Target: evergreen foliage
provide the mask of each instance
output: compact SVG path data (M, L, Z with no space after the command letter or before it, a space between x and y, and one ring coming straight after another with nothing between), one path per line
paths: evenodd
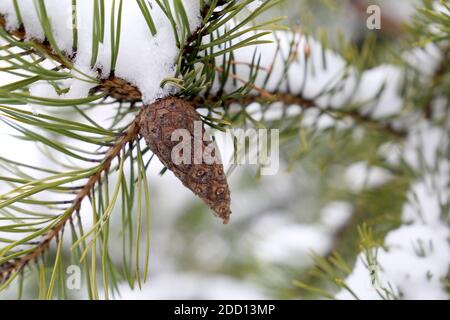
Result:
M411 24L402 28L401 42L392 44L392 29L368 32L358 41L327 35L326 29L318 30L316 20L299 28L282 26L286 18L272 18L273 13L294 4L276 0L200 0L201 25L192 33L182 0L154 0L170 21L179 51L174 76L163 80L160 87L173 86L176 96L199 106L205 125L220 130L231 128L280 128L282 157L294 178L289 182L293 191L301 183L297 181L299 167L319 177L313 205L318 209L335 200L353 202L354 214L334 235L333 248L324 255L313 254L314 263L303 268L278 267L268 270L251 259L244 261L230 259L222 272L240 277L244 271L251 269L273 296L281 298L333 298L340 289L359 297L346 282L361 252L369 267L377 265L377 252L382 248L387 234L403 225L402 210L411 197L409 191L413 183L429 174L439 176L442 162L449 158L450 45L450 6L448 1L423 0ZM111 21L111 74L94 77L75 66L78 26L73 24L73 53L69 54L58 48L44 0L36 0L36 9L45 34L45 42L28 38L23 26L13 30L6 27L6 16L0 15L0 73L13 75L16 80L0 86L0 124L11 127L19 139L38 146L48 160L43 166L10 159L6 150L0 156L0 181L9 191L0 191L0 291L15 285L19 296L23 294L24 286L37 284L36 297L46 299L71 297L65 288L67 265L82 264L86 296L92 299L117 297L121 281L127 282L132 289L143 286L149 275L151 216L162 213L149 211L154 197L150 191L147 169L154 158L139 133L139 114L145 106L140 88L113 73L121 48L121 11L123 0L114 0L113 12L106 12L104 0L93 0L94 19L91 68L96 66L100 46L105 40L105 21ZM366 73L374 67L388 64L399 70L402 78L400 91L401 107L396 113L377 117L376 110L389 92L389 82L368 98L355 100ZM419 165L415 167L403 159L394 163L380 154L380 149L391 146L401 155L416 129L425 125L438 128L443 144L431 166L419 145L416 149ZM388 182L374 188L347 191L335 183L343 179L340 171L358 161L386 170L392 177ZM341 73L312 97L306 89L314 79L305 74L301 85L296 84L291 73L301 59L312 74L319 75L334 67L329 60L329 52L338 53L346 63ZM32 95L30 88L37 83L48 83L60 94L68 93L63 81L76 78L92 85L89 96L82 98L53 98ZM201 225L198 208L193 208L177 222L177 229L195 233ZM236 234L247 229L249 222L243 218L223 232L234 250L241 252ZM137 0L151 35L158 34L149 1ZM436 67L430 72L424 72L406 56L422 53L430 60L434 56ZM376 289L382 299L395 299L403 297L391 284L380 283ZM449 208L448 185L441 190L440 219L448 226ZM262 62L263 46L270 46L275 68L267 68ZM105 123L96 118L106 108L114 108L114 116ZM110 255L110 245L122 245L122 258L118 261ZM235 60L239 50L251 52L249 61ZM338 6L333 1L315 2L310 6ZM315 61L311 49L321 50L322 61ZM243 183L253 186L259 181L252 177ZM20 18L20 1L12 0L15 5ZM240 74L241 63L247 66L246 73ZM332 125L322 126L322 121L332 119ZM86 216L92 222L87 228L83 222ZM279 117L273 117L271 111L279 110ZM115 218L120 227L111 224ZM450 289L448 277L443 280Z

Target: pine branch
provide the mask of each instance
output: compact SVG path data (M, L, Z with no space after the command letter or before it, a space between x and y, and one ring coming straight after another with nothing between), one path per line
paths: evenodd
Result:
M50 231L46 234L36 247L31 251L17 260L8 261L0 265L0 284L9 280L12 274L17 274L30 263L36 260L45 253L54 239L59 240L66 225L69 221L73 220L75 215L80 211L82 202L85 198L90 197L94 189L102 179L102 174L108 172L114 159L118 157L126 145L134 141L139 133L140 128L139 123L141 119L141 114L140 112L127 128L125 132L121 134L113 145L106 153L104 159L97 169L89 178L84 186L77 194L69 208L65 211L64 215L58 223L52 227Z
M129 82L125 80L115 76L113 74L107 79L101 80L100 84L92 90L92 94L98 92L105 93L107 97L110 97L119 101L125 101L135 103L142 101L142 94L138 88ZM73 61L76 56L76 52L71 56L66 55L62 58L59 54L55 53L48 40L42 43L31 39L30 41L35 49L32 52L44 58L48 57L60 64L64 67L70 69L73 67L66 62ZM6 18L0 14L0 30L3 29L11 36L15 38L20 42L26 42L26 34L24 29L22 28L18 30L6 30Z
M224 96L217 94L209 96L205 98L198 96L192 97L190 100L197 102L199 107L204 107L204 104L213 105L220 101L222 107L226 107L233 103L238 103L245 106L255 102L266 104L270 104L277 101L288 105L293 104L305 109L310 108L317 108L326 113L334 114L338 117L350 117L356 122L371 128L400 138L405 136L405 132L396 129L389 123L385 124L363 115L355 111L340 110L328 108L324 110L318 107L315 101L303 98L301 95L294 95L289 93L279 92L267 92L263 90L256 90L261 94L257 95L251 94L238 97L231 96L224 99ZM113 75L107 79L102 80L100 84L93 89L92 93L100 92L119 101L125 101L134 104L142 101L142 94L138 88L127 81L119 78ZM185 53L189 53L194 47L194 42L204 37L203 32L204 25L201 25L192 35L185 47ZM58 55L54 53L51 47L48 43L35 43L42 48L45 53L63 65L65 64ZM20 41L24 41L27 35L22 30L9 32L11 35L17 37ZM0 27L5 27L5 19L0 14ZM229 74L230 79L236 78L238 75ZM205 16L209 9L207 6L203 13ZM244 79L239 79L245 83L248 82ZM224 70L218 70L221 74Z
M301 150L289 150L297 159L311 149L305 144L315 145L316 136L325 141L328 135L346 142L354 127L345 126L341 134L339 121L346 120L383 134L367 136L389 142L406 137L410 130L401 120L413 114L407 105L410 97L405 93L398 97L403 107L394 115L377 118L374 111L384 92L384 86L378 80L379 91L375 94L370 90L361 98L358 94L360 78L369 65L370 46L353 54L341 53L348 65L327 84L318 84L322 91L318 93L305 90L307 81L314 81L317 60L311 58L307 38L297 30L287 34L291 45L285 53L286 43L280 44L277 37L263 38L274 30L277 19L264 23L253 22L255 17L279 2L269 0L258 3L259 7L246 16L243 9L254 0L200 0L202 21L196 30L190 30L182 0L174 2L174 9L165 1L156 0L172 27L179 51L174 66L175 72L157 84L163 87L167 84L177 88L176 97L165 98L149 106L142 103L145 93L136 85L116 76L114 72L119 50L120 28L115 22L117 12L113 10L111 72L109 76L96 69L87 81L95 86L84 99L62 101L30 96L32 84L46 82L59 96L70 91L62 80L78 80L74 63L77 53L75 35L72 55L61 52L48 32L51 27L50 19L40 22L48 39L41 42L28 38L23 27L18 30L6 30L5 17L0 15L0 33L9 43L0 47L1 57L10 65L0 70L17 75L23 80L0 87L1 104L18 104L63 105L80 114L90 125L67 120L61 115L40 115L21 109L0 105L0 120L19 132L20 137L40 144L69 158L96 164L92 169L67 172L34 167L0 158L0 165L12 173L13 177L0 177L1 181L13 186L13 190L0 196L0 214L14 222L1 228L7 232L29 232L32 236L0 240L10 244L0 250L0 290L4 288L29 264L48 254L51 242L55 240L58 244L51 284L54 284L55 269L60 265L63 232L79 213L84 200L91 201L94 226L86 233L82 230L73 232L72 248L81 251L79 262L88 263L85 258L91 248L92 273L96 270L96 260L101 260L105 298L109 296L108 287L114 288L115 274L108 251L108 223L118 198L122 199L123 275L132 287L137 280L140 287L139 252L140 233L142 228L141 221L143 202L149 209L146 175L147 164L142 157L149 149L189 188L198 195L226 222L230 214L229 190L221 167L207 168L197 167L188 174L172 164L168 157L171 147L162 133L156 139L151 135L169 129L190 126L190 121L200 119L194 108L205 108L209 115L201 118L208 125L221 127L231 125L275 127L282 132L283 143L301 139ZM427 119L433 118L433 103L436 97L449 91L445 87L446 63L444 59L442 68L438 68L430 86L422 92L428 99L424 114ZM105 129L84 113L89 107L118 102L119 106L109 129ZM245 48L270 43L274 55L274 64L261 66L257 52L245 51L244 60L237 62L235 55ZM41 201L33 196L47 191L71 195L68 201ZM154 26L148 1L140 0L139 5L153 37L158 31ZM323 269L341 268L345 276L351 272L345 261L333 254ZM59 212L59 205L69 205L60 216L22 208L22 204L35 204ZM69 138L77 142L85 142L97 148L94 152L66 142L52 141L53 137ZM95 34L91 67L95 69L99 47L105 35ZM276 119L265 116L264 112L282 104L283 115ZM119 168L117 181L111 199L108 178L115 168ZM89 297L98 297L96 275L91 282L87 271ZM259 122L247 106L259 103L263 121ZM322 72L334 64L327 62L326 46L322 46ZM66 169L74 169L75 163L64 163L49 153L49 158ZM28 175L24 168L52 175L41 179ZM130 125L118 127L127 114L135 117ZM332 272L327 275L341 287L346 283ZM349 234L360 220L352 220L344 227ZM35 127L53 135L48 137L26 127ZM332 118L334 126L318 124L323 119ZM382 190L392 193L393 199L404 200L386 186ZM38 14L45 12L44 0L39 0ZM149 147L141 152L141 137L146 139ZM22 214L40 216L37 224L30 217L22 218ZM123 171L125 160L130 164L129 176ZM226 23L242 13L244 17L241 21ZM206 177L213 180L199 186L197 181ZM354 90L348 96L344 87L349 83ZM430 11L432 21L444 19ZM136 235L133 239L133 219L136 215ZM43 62L55 63L54 69L48 68ZM102 254L100 259L95 252L100 245ZM53 298L52 287L44 296ZM342 104L334 105L334 93ZM158 116L167 111L171 114L166 118ZM132 245L137 247L134 262ZM98 11L99 25L104 21ZM337 246L346 246L337 238ZM334 160L325 155L327 164ZM385 84L397 82L388 78ZM339 92L345 93L344 99L340 99ZM303 48L299 45L304 40L307 45ZM360 5L362 1L354 0L353 4ZM90 241L87 248L84 243L89 237ZM205 187L215 193L205 193ZM421 109L413 115L420 117ZM299 67L292 73L292 65ZM355 94L359 100L351 100ZM276 58L279 64L274 67Z
M91 195L95 187L102 179L102 174L107 173L113 160L119 156L125 146L129 143L135 140L139 132L139 128L140 112L135 119L114 143L112 147L107 151L103 160L96 171L89 177L87 181L78 193L70 206L65 212L63 217L43 237L37 246L28 253L21 257L13 260L4 262L0 266L0 283L8 282L12 274L18 275L27 265L36 260L45 253L53 239L58 240L62 233L67 223L73 219L75 214L79 212L83 200ZM113 75L107 79L102 81L94 90L94 92L103 92L108 96L121 101L133 101L134 103L140 101L142 96L138 88L126 81ZM55 52L48 41L42 43L34 40L31 40L34 53L44 58L48 57L62 66L71 70L70 62L76 57L76 52L71 56L65 56L63 57ZM0 14L0 29L4 30L11 36L15 38L22 43L26 41L26 34L24 29L14 30L6 30L6 19Z
M265 104L271 104L277 101L286 104L295 104L305 109L312 108L317 108L322 112L332 115L337 118L351 118L356 122L374 130L380 131L401 138L405 136L405 132L397 129L390 123L383 123L360 113L356 111L340 110L329 108L320 108L314 100L302 98L302 96L284 92L268 92L262 89L252 86L257 94L240 95L238 98L234 95L223 95L219 92L205 97L198 95L185 98L198 103L198 107L205 107L204 104L212 105L220 102L220 107L226 107L233 103L237 103L246 106L254 102ZM132 104L138 103L142 101L142 93L137 87L125 80L117 77L112 73L108 79L101 80L100 84L91 90L91 94L101 93L118 101L128 102ZM183 48L183 56L191 53L201 43L201 39L207 35L205 25L205 20L192 34L188 39ZM32 41L45 52L45 54L63 65L65 61L57 54L56 55L48 42L40 43ZM26 35L24 30L7 31L21 41L25 41ZM239 76L232 73L227 73L229 80L237 79L245 85L250 84L251 80L241 79ZM202 14L204 20L210 12L211 6L205 5ZM3 16L0 15L0 27L5 27L6 22ZM216 67L217 75L225 72L222 68ZM225 5L225 1L219 1L216 6ZM73 57L66 57L72 60L76 55L76 51Z
M1 178L13 184L21 185L2 197L1 209L19 202L35 203L43 206L57 204L56 202L36 201L30 197L45 190L76 193L75 199L58 204L70 204L63 214L51 219L49 225L39 230L30 224L24 226L33 234L18 241L13 241L0 252L0 289L5 288L26 266L46 253L53 239L60 241L65 227L79 213L83 199L90 198L93 214L100 219L89 232L80 231L80 237L72 230L74 246L83 245L80 261L84 259L88 249L92 248L92 260L95 265L95 247L98 238L107 239L107 224L119 192L122 191L123 204L129 212L133 207L134 184L138 185L138 202L145 192L145 203L148 210L148 189L145 174L146 166L143 162L138 135L143 134L139 125L142 112L136 116L134 121L124 129L119 129L119 139L110 140L112 129L109 133L86 116L82 110L77 109L94 127L86 127L82 123L68 122L56 117L35 115L23 110L1 106L5 118L1 120L16 129L28 139L38 141L70 157L80 160L101 163L92 169L63 173L44 178L50 182L40 187L40 181L26 175L24 179ZM111 46L111 72L107 80L98 68L93 77L80 72L73 64L77 56L75 36L77 31L75 26L73 53L68 54L59 49L51 30L51 21L47 15L45 1L39 1L37 11L46 39L42 41L28 38L23 25L17 30L6 29L6 18L0 14L0 33L8 44L0 48L8 55L3 57L12 66L5 70L25 79L0 87L4 104L33 103L50 106L62 105L66 106L83 105L93 102L100 106L108 97L119 102L128 102L132 106L142 101L143 94L138 87L116 76L114 71L118 53L120 34L121 0L117 25L113 22L111 30L114 35ZM234 48L213 52L213 47L203 42L204 38L208 36L218 48L223 44L247 33L252 33L252 37L235 46L242 47L263 43L256 39L267 33L256 34L267 26L273 28L275 20L247 28L243 33L239 29L251 23L256 16L274 5L279 1L267 1L249 15L232 30L225 29L222 36L218 30L254 0L246 0L242 2L214 0L207 5L203 1L202 23L194 33L189 35L189 23L186 18L182 2L175 2L176 12L172 12L169 2L156 1L172 25L179 50L176 75L167 82L180 81L184 86L184 95L205 85L195 80L197 59L209 61L208 53L218 58ZM215 166L213 170L218 179L211 189L215 194L205 194L203 180L211 177L209 168L194 167L197 176L182 181L209 204L215 212L227 222L229 215L229 192L222 166ZM57 80L77 79L78 73L96 85L86 98L69 100L34 97L29 94L30 85L43 80L53 86L58 95L65 92L58 87ZM55 143L44 136L33 132L18 124L10 123L6 119L10 119L78 140L104 147L106 143L100 139L82 136L72 132L79 130L105 136L111 146L105 153L102 160L79 156L77 152L100 155L104 152L91 153L66 144ZM112 162L124 151L124 155L120 161L119 179L111 201L102 199L102 181L107 179ZM108 261L107 240L102 240L103 284L108 298L108 268L104 266ZM91 67L95 66L99 43L103 41L101 34L94 34ZM129 191L123 172L124 157L130 159L131 181ZM139 5L153 35L151 14L143 1ZM64 183L88 179L80 188L66 187ZM128 112L121 113L120 108L112 127L120 122ZM125 276L132 285L131 279L124 252ZM39 63L48 61L58 66L50 70ZM134 162L138 165L139 177L135 182L133 170ZM25 250L13 251L21 244L33 246ZM203 69L204 84L209 81L208 70ZM136 279L140 285L140 272L136 261ZM138 217L140 224L142 204L138 203ZM84 243L88 236L93 236L87 248ZM91 297L97 297L95 286L94 291L88 290ZM51 298L53 289L49 288L46 297ZM128 211L127 223L131 225L132 219ZM9 49L23 49L17 54ZM130 143L130 150L125 154L125 148ZM10 170L15 174L21 175L19 170ZM37 243L27 240L41 238ZM17 208L18 213L25 212L23 208ZM216 39L210 38L211 34L218 35ZM136 159L132 153L137 148ZM53 271L51 283L57 272ZM14 224L6 229L14 230ZM53 183L53 179L64 177ZM28 71L33 75L21 73ZM158 149L153 150L158 156ZM15 197L14 192L21 192ZM142 111L150 107L142 107ZM57 260L62 256L57 254Z
M265 92L265 95L245 95L241 97L229 97L228 99L224 99L215 95L211 95L206 97L196 97L192 99L201 107L204 105L216 105L220 102L220 106L226 108L235 103L243 106L247 106L253 103L259 103L265 105L271 105L277 102L280 102L286 105L295 105L304 110L311 109L316 109L325 114L330 115L339 120L340 119L349 118L361 125L365 126L370 129L385 133L391 135L396 138L405 138L407 132L403 130L395 128L392 123L379 121L371 118L370 116L364 115L359 112L354 110L350 110L331 108L325 108L318 106L314 99L308 99L298 95L282 92Z

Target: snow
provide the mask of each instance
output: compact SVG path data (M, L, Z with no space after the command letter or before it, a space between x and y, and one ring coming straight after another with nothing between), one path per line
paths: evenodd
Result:
M363 113L375 118L383 118L398 114L404 104L399 93L401 86L401 81L403 74L397 66L383 65L362 72L348 66L347 62L338 54L332 50L324 47L318 40L302 34L283 31L279 31L261 38L272 42L272 44L261 45L254 48L244 48L235 50L236 72L239 77L245 79L251 74L248 64L252 62L255 54L260 64L260 71L255 81L256 87L271 92L287 92L308 99L313 99L319 107L326 109L333 108L340 108L351 103L356 105L362 103L367 104L368 101L375 101ZM229 81L225 87L229 92L238 89L233 82ZM267 70L272 72L266 84ZM289 70L285 72L286 62L289 66ZM218 64L224 58L218 57ZM215 89L219 89L218 82ZM337 86L338 90L331 90Z
M422 172L411 185L403 209L402 215L403 225L387 234L383 248L378 249L376 272L376 281L372 283L373 277L370 273L373 269L368 267L364 252L360 254L352 272L345 281L348 287L361 299L379 299L383 297L376 293L386 289L394 292L396 297L404 299L449 299L445 287L445 279L448 274L450 262L450 227L443 221L442 208L449 201L450 189L450 160L438 156L445 153L449 146L445 132L424 122L412 130L407 139L403 156L405 162L410 164L412 169ZM336 299L354 299L353 295L346 289L343 289L336 295ZM424 163L428 168L422 171Z
M363 113L368 115L375 119L387 117L398 114L402 107L403 101L399 94L401 87L402 72L397 67L388 65L382 65L380 66L363 72L358 88L355 100L359 101L363 101L368 98L376 98L381 89L383 92L373 105L369 105L368 107Z
M263 38L274 43L257 46L256 51L262 70L256 80L256 86L263 88L266 79L267 69L274 70L264 89L270 92L278 90L302 95L306 98L316 98L317 104L322 107L338 107L347 101L359 102L374 98L380 88L385 85L387 79L397 79L402 77L397 68L390 66L382 66L359 74L356 70L348 69L346 61L339 55L331 50L325 48L317 41L300 33L279 31ZM149 103L158 98L166 96L174 92L175 88L169 85L160 89L161 80L174 76L174 66L179 51L177 47L171 24L154 0L150 0L151 12L157 31L156 36L152 35L140 10L135 1L124 1L122 21L122 34L118 59L115 72L116 76L128 80L139 88L143 94L144 102ZM79 38L75 67L85 72L91 69L93 12L91 1L78 1L77 10L77 23ZM71 55L73 34L70 22L72 18L71 0L50 0L45 2L48 14L51 18L53 34L60 49ZM40 40L44 40L44 34L37 17L36 9L32 1L20 0L19 4L24 18L27 36ZM401 106L401 101L396 94L398 88L394 85L387 88L380 98L378 105L373 109L375 117L384 117L398 112ZM110 74L111 55L110 14L105 14L105 42L100 45L97 63L93 70L101 69L103 78ZM240 78L246 79L250 72L248 65L253 59L255 47L235 49L236 71ZM196 29L200 22L200 1L190 0L182 0L188 15L191 32ZM9 28L17 28L17 20L11 0L1 2L0 11L6 15ZM69 98L84 97L89 91L88 85L81 86L75 78L70 84ZM338 93L319 94L338 83L344 83ZM236 89L234 82L228 81L226 88L229 92ZM107 13L111 12L112 0L105 1ZM262 4L256 0L248 9L253 10ZM285 75L284 70L286 60L290 60L290 68ZM217 57L219 65L224 57ZM344 75L347 81L340 81ZM296 53L292 54L292 44Z
M388 170L379 167L373 166L369 166L368 162L362 161L363 162L358 162L351 165L346 169L345 175L345 179L348 185L349 189L355 192L359 192L365 188L370 189L378 187L388 182L392 177Z
M346 224L351 217L353 210L353 206L351 203L342 201L335 201L327 204L321 211L320 217L321 217L322 224L331 230L338 230Z
M332 239L328 230L320 226L296 224L277 228L270 228L262 239L258 243L254 251L259 259L267 262L287 264L293 265L297 267L304 267L311 264L311 255L314 253L321 255L326 254L330 249L332 245Z
M144 103L150 103L156 99L166 96L173 92L174 88L170 86L160 87L162 80L175 75L174 67L179 51L177 47L172 27L168 19L154 0L150 0L151 12L157 32L156 36L152 35L136 1L123 1L123 7L121 39L115 75L128 81L137 86L143 94ZM46 0L45 4L48 15L51 19L53 33L60 50L72 54L73 33L71 28L72 14L71 0ZM92 46L92 23L93 19L92 0L77 1L77 10L78 46L75 64L78 70L91 70ZM111 20L112 0L105 0L105 41L100 45L97 63L92 70L100 69L103 77L108 77L111 71ZM45 37L39 21L34 1L24 0L18 1L25 26L27 37L42 41ZM70 90L67 97L74 98L82 98L86 96L90 89L85 77L76 71L72 71L74 75L86 80L72 79L69 84ZM193 0L182 0L188 17L191 33L200 25L200 2ZM18 22L12 0L2 0L0 6L0 12L6 16L8 28L13 29L18 27ZM36 94L42 94L46 97L54 97L56 93L38 90ZM116 3L116 17L118 8Z
M332 82L345 66L345 61L338 55L329 50L323 51L321 44L313 39L304 37L305 36L281 31L261 38L264 40L272 41L273 43L259 46L256 48L246 48L235 50L234 54L235 60L239 62L236 66L236 72L241 78L246 79L251 71L247 64L252 62L256 49L256 56L259 60L261 70L255 82L256 86L264 89L270 92L278 91L289 91L293 93L299 93L301 90L305 98L311 98L323 91L328 82ZM288 73L284 74L285 61L289 59L292 43L297 43L296 51L299 53L293 58ZM333 68L324 68L320 62L322 61L322 53L324 53L328 63ZM226 89L229 91L235 89L234 85L231 80L227 85ZM265 87L264 85L267 75L267 70L273 71ZM311 51L309 58L305 58L305 50ZM306 82L306 86L303 87L305 76L306 73L306 78L310 80Z
M449 161L438 161L436 156L443 146L448 146L448 139L443 138L442 130L423 122L408 136L404 153L398 145L384 145L380 151L392 164L403 160L420 173L423 165L438 170L421 175L412 183L402 214L404 225L388 234L385 240L386 249L379 247L377 259L377 281L373 284L364 251L359 256L353 270L345 282L360 299L380 299L377 290L391 286L395 294L407 299L448 299L442 280L447 274L450 263L449 228L441 220L441 204L448 200L450 169ZM161 80L174 75L174 65L178 52L170 23L153 0L149 0L153 5L152 14L158 33L152 36L135 1L124 1L122 39L115 74L131 82L140 88L147 103L171 93L173 88L160 88ZM312 98L341 81L347 65L343 58L313 39L278 31L275 35L266 37L276 43L258 46L257 52L261 57L261 67L274 70L265 89L286 91ZM296 257L295 263L306 265L312 251L323 255L331 248L333 232L348 221L352 212L351 204L333 201L322 210L320 224L303 224L285 219L262 219L252 232L259 237L253 248L258 258L269 263L289 263ZM399 113L403 105L398 92L402 75L395 66L383 65L361 73L348 69L348 78L339 94L329 93L317 98L318 105L324 108L338 108L345 102L360 102L373 99L383 85L388 85L369 114L377 119ZM153 278L142 292L132 292L122 287L123 296L129 298L182 298L195 297L249 299L260 298L261 294L251 286L225 277L209 276L194 274L171 273L160 274ZM80 0L77 7L79 42L75 64L77 69L96 77L95 69L100 68L103 78L110 74L110 15L106 14L104 43L100 46L97 64L93 69L90 65L92 37L92 1ZM47 10L51 19L56 41L61 50L72 54L71 0L45 0ZM355 193L364 188L373 188L387 182L391 177L385 169L370 166L365 162L357 162L346 171L347 182ZM191 197L169 172L168 178L157 180L161 189L171 189L176 197L174 201L164 201L168 212L179 211ZM28 37L43 40L44 34L37 18L33 0L18 0ZM249 208L256 212L262 211L272 199L268 197L255 203L248 203L260 195L261 190L254 190L253 194L235 195L234 206L240 209ZM421 50L405 53L405 60L418 67L419 71L430 74L433 68L428 64L439 59L431 58ZM63 97L70 98L85 97L93 84L83 80L71 79L62 83L71 90ZM254 47L235 51L237 74L245 79L251 70L244 64L253 60ZM210 249L196 253L198 260L221 262L218 251L210 248L225 249L219 237L208 241ZM11 0L0 0L0 12L6 15L8 29L15 29L19 25ZM199 1L183 0L189 18L191 31L199 25ZM41 81L30 88L33 96L58 97L52 86ZM278 182L270 185L271 193L282 195L290 186L284 176L278 176ZM284 62L288 57L292 38L299 43L288 74L283 74ZM304 125L312 125L320 114L312 108L306 112ZM321 115L319 128L327 128L335 125L333 118ZM350 292L343 290L335 296L339 299L352 299ZM150 171L156 178L160 164L152 162ZM235 218L236 223L250 216L250 209ZM263 70L255 83L262 87L266 74ZM40 159L37 153L31 153L25 144L23 149L28 151L27 157ZM10 143L4 149L16 151L18 145ZM280 107L269 118L277 118L282 112ZM429 47L427 53L435 56L435 48ZM230 80L227 87L229 91L236 89ZM327 67L322 64L322 54L326 55ZM277 42L282 49L275 57ZM165 215L165 219L176 220L176 216ZM109 12L112 0L105 0ZM309 59L305 59L305 52L309 52Z
M335 201L327 204L320 212L320 220L316 223L306 224L297 222L289 218L286 212L273 212L258 221L253 228L252 232L252 236L250 240L254 242L254 247L253 251L258 259L266 263L287 265L299 268L309 267L313 263L312 254L324 255L331 251L333 246L334 236L344 224L345 225L352 215L353 208L351 204L343 201Z
M434 167L436 163L436 156L438 153L439 149L448 145L448 139L440 128L434 127L427 123L423 123L416 125L417 129L412 132L408 137L407 143L410 147L405 152L405 159L409 165L417 170L421 169L422 164L428 167Z
M215 275L210 275L191 273L180 273L175 272L171 273L162 273L150 279L148 283L142 291L138 289L132 291L127 284L122 285L119 289L121 293L121 297L132 300L151 299L185 299L238 300L258 300L266 298L253 285L245 281L238 281L230 277Z
M448 272L448 267L450 263L450 247L447 240L450 235L450 231L446 226L438 225L433 226L420 224L405 225L389 233L385 241L388 250L379 249L377 260L379 266L377 275L379 280L372 283L371 269L364 264L365 258L363 252L359 257L352 273L346 280L347 284L359 299L380 299L377 289L381 292L383 288L394 292L396 296L406 300L437 299L447 300L448 298L443 282ZM349 291L343 290L336 295L336 299L354 299Z

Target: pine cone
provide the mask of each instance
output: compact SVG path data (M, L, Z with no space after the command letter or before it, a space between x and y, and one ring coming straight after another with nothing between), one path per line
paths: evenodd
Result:
M152 152L157 155L161 162L179 178L183 184L203 200L225 224L229 221L230 213L230 192L222 163L203 161L203 155L199 157L198 148L202 154L214 144L209 137L204 142L205 130L200 118L193 105L179 98L170 97L158 101L144 108L140 121L140 133L145 139ZM191 146L190 154L183 158L190 160L182 162L173 160L172 153L174 147L180 144L180 140L172 141L172 135L176 129L185 129ZM196 136L194 130L200 126L201 137ZM217 159L220 156L212 151L211 155ZM183 156L182 151L179 157Z

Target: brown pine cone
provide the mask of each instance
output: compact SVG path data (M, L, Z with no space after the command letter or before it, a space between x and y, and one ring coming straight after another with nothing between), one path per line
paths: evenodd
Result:
M140 133L145 139L152 152L157 155L161 162L179 178L183 184L203 200L224 223L228 223L230 215L230 192L222 163L218 161L212 162L203 160L203 154L210 152L213 158L219 159L219 155L214 153L215 145L210 138L202 139L206 132L200 117L192 104L181 99L173 97L169 97L158 101L144 108L140 121ZM189 151L189 149L180 150L181 142L190 144L190 154L184 156L183 152ZM184 132L187 141L183 141L178 134ZM172 158L172 154L180 156Z

